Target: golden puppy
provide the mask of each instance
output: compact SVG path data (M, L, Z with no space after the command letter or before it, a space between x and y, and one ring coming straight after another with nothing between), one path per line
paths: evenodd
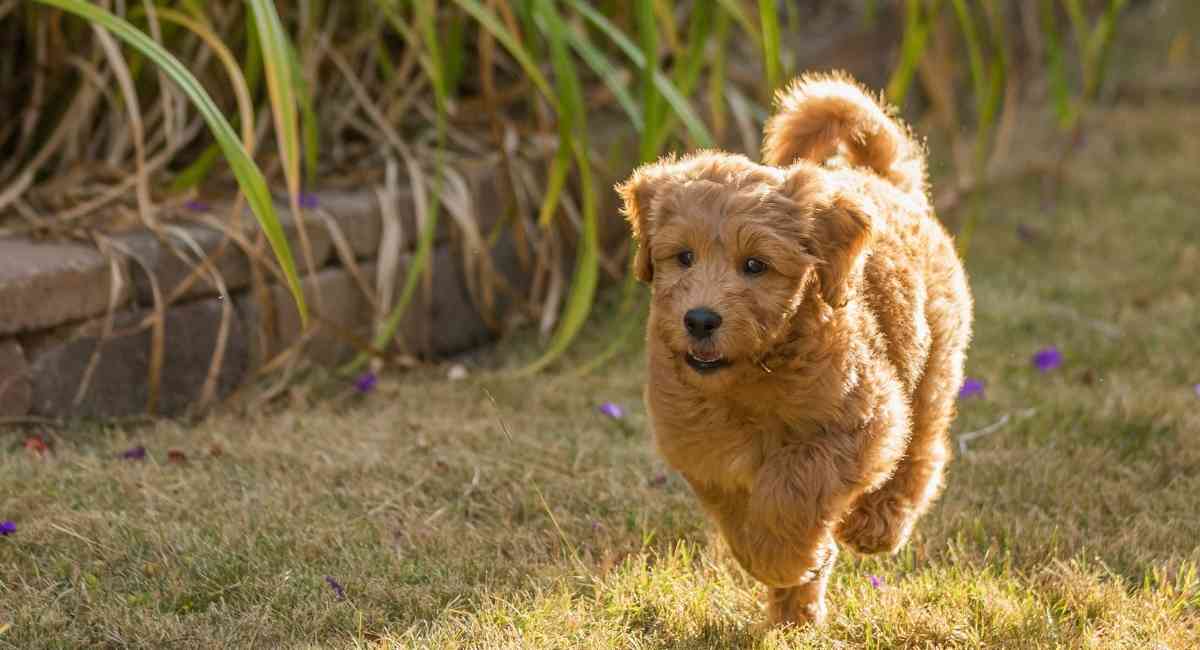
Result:
M947 440L970 334L972 303L965 274L950 237L934 216L927 194L923 150L879 102L844 75L801 77L777 97L778 112L767 122L763 165L729 153L704 151L643 166L617 188L638 244L635 272L654 292L647 335L649 375L645 396L657 446L668 463L685 477L744 569L769 587L769 617L772 622L821 622L825 616L824 591L840 542L862 553L895 552L939 492L950 453Z

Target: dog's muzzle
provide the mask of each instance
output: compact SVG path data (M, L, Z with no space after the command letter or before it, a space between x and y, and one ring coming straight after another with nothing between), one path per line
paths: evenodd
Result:
M712 349L712 338L714 333L720 326L723 318L715 311L707 307L700 307L688 310L683 319L685 328L691 338L696 344L689 349L686 355L686 361L689 366L701 374L713 372L730 364L716 350Z
M715 352L707 354L694 352L689 350L686 355L686 361L688 365L699 373L703 374L716 371L729 365L729 361L725 359Z
M688 333L693 339L702 340L709 339L722 323L722 317L712 309L705 307L689 309L684 316L684 325Z

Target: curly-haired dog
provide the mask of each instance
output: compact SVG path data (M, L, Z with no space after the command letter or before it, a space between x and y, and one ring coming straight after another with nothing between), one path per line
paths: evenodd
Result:
M649 376L645 396L658 450L681 473L714 519L738 563L769 588L769 619L774 622L820 622L825 616L824 591L840 542L862 553L895 552L939 492L950 453L947 438L970 334L972 303L965 275L949 235L935 218L927 194L923 150L878 101L845 75L801 77L777 97L778 112L767 122L763 165L736 154L704 151L643 166L617 188L639 246L634 260L637 276L653 288L648 334Z

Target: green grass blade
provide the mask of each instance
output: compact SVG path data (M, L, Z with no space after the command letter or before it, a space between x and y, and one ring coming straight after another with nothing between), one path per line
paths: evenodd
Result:
M688 36L688 48L683 63L677 67L675 82L682 96L690 97L699 79L705 60L705 50L716 27L714 12L718 10L712 2L702 2L694 5L691 12ZM656 157L660 153L674 129L678 117L672 112L653 136L651 148Z
M705 60L706 46L718 26L718 18L714 17L719 8L712 2L701 2L694 5L690 13L687 40L688 45L683 61L675 67L675 82L683 96L689 96L699 79ZM632 339L632 334L645 318L631 318L631 310L638 304L636 299L641 293L641 288L631 267L626 275L621 288L621 299L611 328L620 332L609 346L594 358L582 364L576 371L580 374L587 374L603 366L617 355ZM676 116L671 112L652 137L650 149L655 157L660 153L675 124ZM723 106L723 95L718 93L718 106ZM724 23L728 26L728 17L724 16Z
M557 100L556 94L543 74L531 53L505 26L491 11L487 9L476 0L451 0L464 11L469 14L501 44L514 59L538 90L549 100L553 102Z
M671 57L678 57L681 49L680 40L676 28L676 19L673 6L681 3L665 0L651 0L651 7L656 18L656 31L661 37L660 41L664 43Z
M467 68L467 56L468 48L466 42L468 20L463 14L452 12L448 17L446 29L441 36L441 41L445 46L439 45L444 90L449 95L455 94Z
M891 103L897 106L903 105L916 71L924 54L928 40L928 22L922 18L922 0L906 0L905 26L902 40L900 61L891 76L886 87L886 96Z
M599 369L616 357L627 346L635 339L636 334L644 328L646 317L644 308L635 314L629 314L634 304L632 301L629 307L622 306L618 311L621 315L618 322L610 326L610 331L616 332L615 338L597 356L583 363L571 373L575 375L587 375ZM632 272L629 277L634 277Z
M1098 93L1107 73L1107 66L1117 23L1117 18L1127 4L1127 0L1110 0L1108 6L1100 17L1089 38L1085 60L1087 64L1083 94L1085 101L1091 101Z
M303 322L307 323L308 311L292 254L273 204L263 173L245 151L232 127L200 83L182 63L145 34L117 16L85 0L35 0L42 4L62 9L108 30L127 44L141 52L163 70L185 93L205 120L222 150L254 214L264 231L281 268Z
M1070 23L1077 49L1081 55L1081 59L1087 45L1088 37L1088 23L1083 5L1080 0L1062 0Z
M560 104L565 111L560 116L560 147L569 147L575 159L580 180L581 198L583 209L583 226L571 286L559 324L541 357L517 372L518 376L536 373L561 356L579 332L590 313L598 282L599 266L599 253L596 194L586 146L586 115L581 85L564 36L566 29L561 17L555 9L552 0L537 0L535 7L536 17L545 22L550 48L551 60L560 92Z
M253 95L258 93L262 79L263 69L261 41L258 36L252 12L246 12L245 19L245 29L246 49L245 60L243 68L247 86Z
M569 174L571 162L571 153L568 147L560 146L552 162L548 176L544 199L539 212L538 223L541 228L546 228L550 225Z
M422 40L422 45L427 51L431 61L430 72L432 76L431 81L439 111L444 111L448 105L449 98L448 81L445 74L447 67L445 52L439 39L439 34L437 30L437 4L432 0L415 0L414 5L416 9L417 24Z
M780 30L776 0L758 0L759 14L762 33L762 52L767 84L766 94L768 98L773 97L775 90L779 88L782 78L782 61L780 49Z
M521 375L536 373L560 357L578 334L590 314L599 278L599 251L597 213L597 201L592 173L585 155L575 150L575 156L580 177L581 199L584 207L582 237L578 246L578 254L571 287L560 322L545 351L539 359L516 374Z
M222 153L218 144L212 144L207 147L194 161L176 175L169 188L173 192L178 192L195 187L203 182Z
M715 50L708 80L707 91L707 97L712 123L719 137L723 137L727 129L726 98L725 86L726 80L726 69L730 16L724 9L717 11L714 22L713 37Z
M533 4L531 0L521 0L515 3L506 0L517 21L517 27L523 30L522 34L534 34L539 32L534 20ZM535 60L543 61L547 58L546 44L543 39L527 38L521 41L528 52L534 56Z
M1064 54L1058 27L1054 0L1041 0L1041 27L1045 41L1050 92L1059 127L1064 131L1071 130L1074 120L1074 112L1065 67Z
M443 72L435 61L439 48L435 38L433 46L424 46L429 36L422 36L403 20L392 3L387 0L376 0L375 4L383 11L386 18L401 37L406 41L407 47L413 48L416 52L417 59L422 69L426 75L434 92L435 104L444 100L445 96L443 90ZM418 15L418 22L423 19Z
M568 28L564 35L573 49L579 54L581 59L597 74L613 94L616 100L630 120L635 131L641 133L645 130L645 124L641 110L621 79L620 69L601 51L590 42L585 34L579 30Z
M714 15L716 8L711 2L700 2L693 6L689 20L688 39L688 47L683 64L679 69L675 82L683 95L690 96L699 79L705 59L705 50L714 29Z
M422 276L431 272L432 257L441 207L441 194L447 126L446 115L448 100L444 75L445 67L436 29L436 6L432 0L415 0L416 18L423 46L429 55L423 66L430 78L431 85L434 90L436 114L435 126L437 142L433 191L430 203L429 216L420 234L412 262L406 272L400 295L373 342L376 349L385 349L397 332ZM365 354L361 354L342 370L348 372L356 371L369 359ZM399 20L394 13L388 11L394 22ZM424 187L414 189L423 193Z
M198 19L203 19L204 13L204 9L200 0L180 0L179 4L188 12Z
M1004 96L1006 76L1006 63L1001 56L996 56L990 63L989 83L987 94L983 102L976 133L976 165L980 174L987 159L992 135Z
M988 155L988 151L996 124L996 120L1002 108L1010 63L1008 48L1008 37L1005 25L1005 18L989 5L985 5L985 12L991 31L991 38L994 50L989 64L988 89L982 105L977 133L976 162L981 174Z
M965 0L951 0L967 47L968 58L975 99L977 107L981 107L987 94L987 81L982 52L982 44L976 28L975 19Z
M300 65L300 58L294 47L289 46L290 61L296 94L299 100L302 144L302 156L305 184L311 186L315 183L319 159L319 129L312 94Z
M203 41L222 63L226 70L238 104L238 115L234 124L239 124L241 129L241 140L249 155L253 156L254 140L254 108L251 93L235 56L224 43L202 12L183 13L175 10L160 7L155 10L159 21L172 26L176 25L193 33ZM201 184L222 153L216 143L208 146L197 159L178 175L171 185L171 191L180 191ZM127 16L131 19L136 15L145 15L145 5L133 8Z
M293 79L299 103L301 151L304 186L309 187L316 185L320 153L320 134L316 114L314 96L303 66L305 58L301 56L300 47L310 47L312 43L318 39L319 22L323 13L320 1L308 11L300 11L301 23L298 27L298 43L288 42Z
M876 0L865 0L864 21L869 28L873 28L876 24L878 20L879 10L879 2Z
M708 130L690 105L688 101L668 78L656 69L653 73L654 85L684 124L690 136L701 147L712 147L714 141ZM581 0L565 0L575 9L603 33L615 45L622 50L628 59L639 69L646 69L647 62L640 49L624 34L604 16Z
M292 48L284 32L282 24L271 0L246 0L254 16L255 24L263 56L263 64L279 147L289 194L295 203L300 192L300 153L296 90L297 81L294 76Z
M755 23L746 12L740 0L717 0L720 6L729 17L741 27L743 31L753 39L755 47L761 50L762 48L763 37L759 30L760 25Z
M435 241L440 203L435 202L430 211L430 217L420 233L417 247L410 265L406 272L400 295L379 332L373 340L376 349L385 349L397 332L417 289L420 278L430 267ZM343 372L356 372L370 359L364 352L343 368ZM441 184L441 175L439 170L435 184L434 198L436 202ZM413 189L424 192L423 187Z
M666 114L663 108L663 99L654 82L654 76L657 71L658 61L658 27L654 12L654 0L636 0L634 10L638 36L643 64L641 70L642 109L646 120L646 128L642 134L639 147L641 162L648 162L656 157L654 142L655 134L664 127Z

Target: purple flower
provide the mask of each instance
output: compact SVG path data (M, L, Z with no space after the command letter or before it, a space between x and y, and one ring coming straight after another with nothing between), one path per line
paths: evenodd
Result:
M10 520L6 520L0 523L0 536L7 536L16 532L17 528L15 522Z
M340 600L345 600L346 597L344 587L336 580L330 576L325 576L324 580L334 592L337 599Z
M1042 373L1058 368L1062 365L1063 357L1061 352L1054 346L1049 346L1036 352L1032 358L1033 365Z
M876 589L880 589L883 584L883 580L879 577L875 575L869 575L868 579L872 587Z
M975 397L984 398L984 384L983 380L971 378L967 378L962 385L959 392L959 399L965 399Z
M129 460L143 460L146 455L146 449L144 446L138 445L123 452L120 456L122 459Z
M376 388L378 379L376 374L372 372L366 372L359 376L354 382L354 386L357 391L364 394L372 392Z
M659 473L649 480L649 485L652 487L659 487L664 486L667 482L668 478L666 473Z
M184 203L184 207L188 210L195 212L206 212L210 210L210 205L202 200L189 200Z
M301 208L308 209L316 209L319 205L318 197L312 193L302 191L299 196L299 204Z
M614 419L622 419L625 414L623 408L618 404L611 402L605 402L598 407L598 411L604 415Z
M1194 392L1198 396L1196 397L1200 397L1200 383L1193 385Z
M1026 243L1034 241L1037 237L1037 233L1035 229L1025 224L1019 224L1016 229L1016 233L1019 240Z

